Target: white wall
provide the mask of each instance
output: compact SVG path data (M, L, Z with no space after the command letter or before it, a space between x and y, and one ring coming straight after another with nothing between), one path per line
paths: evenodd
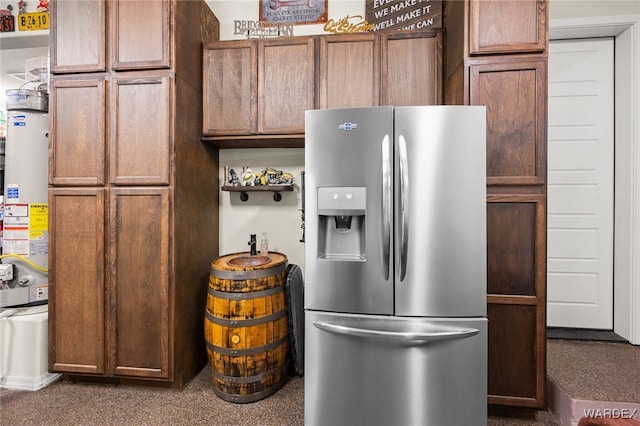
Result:
M282 200L275 203L272 192L250 192L247 202L240 201L240 193L234 192L220 191L219 203L220 209L220 255L248 251L249 234L257 234L258 243L263 232L267 233L270 251L276 251L286 255L290 263L298 265L304 270L304 244L299 241L302 237L301 200L301 172L304 168L304 149L294 148L284 149L220 149L220 182L223 182L224 166L228 166L241 174L243 165L250 167L254 173L258 173L268 166L293 174L295 180L294 191L282 193Z
M560 19L584 17L609 16L620 15L635 15L640 14L640 1L636 0L605 0L599 1L587 0L583 1L573 0L550 0L549 7L549 11L550 19Z

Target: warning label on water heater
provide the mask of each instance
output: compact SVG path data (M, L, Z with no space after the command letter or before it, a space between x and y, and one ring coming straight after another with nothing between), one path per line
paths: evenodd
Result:
M26 126L26 115L12 115L10 118L9 123L10 125L22 127L20 126Z
M44 254L48 253L48 204L6 204L4 210L4 221L3 252L17 254L25 256Z

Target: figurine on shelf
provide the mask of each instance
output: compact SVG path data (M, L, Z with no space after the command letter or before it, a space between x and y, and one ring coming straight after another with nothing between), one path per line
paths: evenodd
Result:
M238 176L234 169L230 169L229 172L229 176L230 176L227 183L231 186L239 186L240 183L239 180Z
M244 170L242 178L242 186L253 186L254 184L254 178L255 176L250 168L246 167Z
M261 174L257 175L254 181L255 185L293 185L294 181L293 175L290 173L286 173L280 170L277 170L271 167L267 167L267 168L263 170Z

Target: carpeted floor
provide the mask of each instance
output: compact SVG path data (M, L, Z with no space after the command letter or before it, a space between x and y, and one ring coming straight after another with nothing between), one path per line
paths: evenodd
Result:
M547 339L547 376L552 379L574 399L598 401L625 402L640 404L640 347L620 342L569 340Z
M0 389L0 425L198 425L255 426L304 425L304 380L298 377L290 377L286 384L275 394L255 403L245 404L228 403L216 396L209 380L209 370L205 367L182 391L58 381L37 392ZM561 340L548 340L548 372L567 387L575 385L575 391L590 399L608 398L640 401L640 347L620 343ZM553 426L559 425L548 412L538 412L536 419L520 419L490 416L488 426L544 425Z

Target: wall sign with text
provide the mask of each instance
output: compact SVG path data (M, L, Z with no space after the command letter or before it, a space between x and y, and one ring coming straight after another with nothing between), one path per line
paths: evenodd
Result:
M328 10L328 0L259 0L259 20L264 22L265 26L273 25L314 24L327 22Z
M434 30L442 28L442 0L366 0L365 4L366 10L366 21L373 25L374 31L397 30L417 30L432 29Z

